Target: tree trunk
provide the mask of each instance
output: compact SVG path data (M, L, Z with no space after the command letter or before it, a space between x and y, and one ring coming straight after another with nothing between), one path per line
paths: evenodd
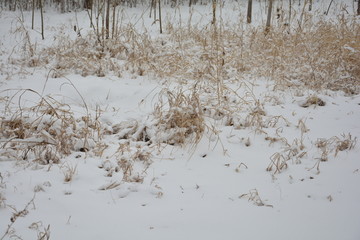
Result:
M106 31L106 39L109 39L109 35L110 19L110 4L111 0L107 0L106 13L106 24L105 22L106 27L105 25Z
M42 0L39 1L40 5L41 21L41 30L42 40L44 40L44 25L43 10L43 5Z
M358 0L357 13L357 15L360 15L360 0Z
M35 5L35 0L33 0L32 7L32 29L34 29L34 19Z
M84 8L87 9L91 9L92 7L92 0L85 0L84 3Z
M290 26L292 11L292 0L289 0L289 24Z
M63 0L61 1L60 2L60 11L61 13L65 13L65 1Z
M161 10L161 0L158 0L159 10L159 17L160 29L160 33L161 35L163 31L162 30L162 25Z
M248 0L248 4L247 15L247 23L251 23L252 17L252 0Z
M269 0L268 12L267 17L266 27L266 31L269 31L270 30L271 22L271 16L272 12L273 0Z
M216 3L217 5L216 0L212 0L213 14L212 24L215 25L216 23Z
M156 21L156 8L157 0L153 0L153 5L154 3L153 7L154 11L154 21Z
M113 19L112 26L112 39L114 38L115 30L116 16L116 3L114 3L113 6L113 12L112 17L113 17L112 21Z

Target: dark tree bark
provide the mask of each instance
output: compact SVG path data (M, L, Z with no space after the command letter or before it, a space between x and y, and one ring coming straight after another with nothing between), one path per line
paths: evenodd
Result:
M158 0L159 10L159 15L160 29L160 34L162 34L163 33L162 28L162 24L161 9L161 0Z
M35 0L33 0L32 7L32 29L34 29L34 21L35 7Z
M247 23L251 23L252 17L252 0L248 0L248 4L247 15Z
M271 22L271 16L272 12L273 0L269 0L268 12L267 17L266 27L266 31L269 31L270 30Z
M92 7L92 0L84 0L84 6L82 6L86 9L91 9Z
M289 24L290 26L292 11L292 0L289 0Z
M216 6L217 4L216 0L212 0L213 14L212 24L215 25L216 23Z
M39 2L40 6L41 20L41 32L42 38L44 41L44 24L43 9L43 5L42 1L44 0L40 0Z
M105 27L106 29L106 39L110 38L109 37L110 19L110 6L111 0L107 0L106 13Z

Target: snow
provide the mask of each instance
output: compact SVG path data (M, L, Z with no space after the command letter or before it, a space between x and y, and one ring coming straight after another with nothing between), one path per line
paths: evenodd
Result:
M2 129L0 139L0 239L40 239L41 234L49 231L51 239L220 239L333 239L360 240L360 148L356 141L360 138L360 98L358 94L348 95L340 91L301 89L275 90L276 84L273 80L248 76L238 81L231 79L224 83L230 91L226 91L229 102L221 113L213 104L216 100L214 89L205 85L199 101L209 103L204 110L205 131L198 142L168 144L163 142L180 132L173 128L168 129L153 115L158 106L163 112L195 110L186 105L171 109L162 93L167 90L175 94L180 89L191 94L195 80L166 77L161 78L152 74L139 76L129 71L107 73L104 77L86 76L72 72L52 78L50 64L32 67L23 65L14 60L22 58L22 37L15 33L20 13L1 11L0 16L0 124ZM31 13L23 12L25 26L38 51L54 44L54 39L61 35L75 40L77 36L70 26L78 23L83 34L90 30L86 12L60 14L49 9L45 14L46 19L45 40L35 31L30 30ZM211 19L211 6L198 6L192 7L164 8L164 27L170 19L178 25L187 26L191 15L191 25L207 27ZM151 38L166 42L168 35L158 35L158 24L147 18L149 13L146 5L135 9L123 8L124 15L123 24L133 23L139 32L145 31ZM222 14L224 22L236 22L245 15L246 2L225 3ZM15 128L4 133L11 120L22 115L26 138L22 139L14 137ZM254 26L263 26L266 18L265 7L254 0ZM352 1L344 1L331 8L328 19L343 13L341 6L345 6L352 13ZM69 149L57 153L58 136L65 136ZM302 107L312 95L326 102L325 107L314 104ZM314 1L314 12L320 13L327 9L326 1ZM270 164L277 161L287 163L279 172ZM40 143L49 144L47 149L25 150ZM347 44L345 48L355 54L358 50ZM21 150L9 147L14 140ZM165 121L172 117L163 115L160 119ZM56 107L58 118L49 106ZM48 101L39 107L40 100ZM37 128L40 133L31 135Z

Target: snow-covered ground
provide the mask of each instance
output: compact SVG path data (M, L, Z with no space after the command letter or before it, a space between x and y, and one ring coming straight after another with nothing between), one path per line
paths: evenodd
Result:
M360 148L357 141L360 136L360 95L325 89L317 91L305 88L278 89L278 83L274 79L247 75L239 79L228 77L216 88L214 83L206 83L181 76L162 76L153 72L139 74L125 67L117 71L111 69L101 77L76 71L62 72L53 65L54 59L41 60L46 56L28 57L31 47L38 53L60 40L80 38L72 28L75 24L83 37L91 30L86 12L60 14L49 9L45 13L45 40L41 40L39 18L36 18L36 30L31 30L31 12L0 12L0 126L0 239L128 239L328 239L360 240ZM145 5L136 9L122 8L122 25L129 24L152 39L166 42L170 23L180 28L192 25L202 28L209 28L212 16L211 6L199 6L192 7L164 8L164 34L160 36L158 22L153 22ZM328 7L328 1L314 0L313 19L332 18L346 13L356 19L355 24L359 24L359 17L355 18L353 1L340 1L330 8L328 16L322 16ZM246 1L238 1L217 9L224 25L240 21L245 22ZM183 142L176 142L170 120L176 117L177 111L191 112L193 126L183 125L186 131L179 132L188 138ZM266 18L264 2L254 1L254 26L264 26ZM294 5L294 18L299 17L302 6ZM169 103L178 97L183 103L173 108ZM222 104L216 105L220 89L223 98ZM349 47L356 55L360 57L359 49ZM36 60L42 64L31 65ZM196 134L202 138L195 141ZM360 84L357 78L353 84Z

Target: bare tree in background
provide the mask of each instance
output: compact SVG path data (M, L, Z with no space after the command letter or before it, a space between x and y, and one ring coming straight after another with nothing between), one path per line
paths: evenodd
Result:
M112 24L112 40L114 37L115 33L116 17L116 9L117 5L116 0L113 4L113 8L112 21L113 19Z
M40 7L41 19L41 32L42 38L44 41L44 25L43 10L43 5L42 1L44 0L39 0Z
M212 4L213 14L212 24L215 25L216 23L216 4L217 4L216 0L212 0Z
M292 11L292 0L289 0L289 24L290 26Z
M269 0L268 12L267 16L266 29L265 31L268 32L270 30L271 22L271 16L272 12L273 0Z
M61 13L65 13L65 1L63 0L60 2L60 11Z
M252 17L252 0L248 0L248 4L247 15L247 23L251 23Z
M162 24L161 9L161 0L158 0L159 12L159 17L160 29L160 33L161 35L163 31L162 30Z
M87 9L91 9L92 7L92 0L84 0L84 8ZM64 2L64 1L65 0L61 1Z
M32 29L34 29L34 21L35 7L35 0L33 0L32 7Z
M106 18L105 22L106 21L105 25L106 31L106 39L109 39L110 23L110 8L111 0L107 0L106 13Z

